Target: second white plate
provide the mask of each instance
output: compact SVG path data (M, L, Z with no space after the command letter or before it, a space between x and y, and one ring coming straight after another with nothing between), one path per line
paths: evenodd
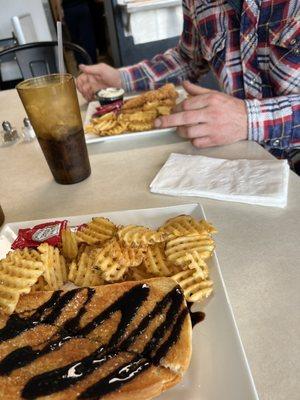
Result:
M87 144L97 143L102 142L112 142L117 141L130 140L140 138L148 138L168 134L176 131L176 128L172 127L172 128L159 129L155 129L147 131L128 133L110 136L103 136L101 137L93 134L87 133L85 135ZM88 106L84 122L84 127L89 124L92 116L95 113L96 109L99 105L99 101L93 101L88 104ZM178 100L177 98L177 103L181 102L185 97L185 91L181 88L177 88L179 95ZM136 97L136 95L125 96L125 99L130 99L128 98Z

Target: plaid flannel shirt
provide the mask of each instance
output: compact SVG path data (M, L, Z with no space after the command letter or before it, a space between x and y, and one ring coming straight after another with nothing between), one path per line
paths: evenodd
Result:
M123 83L126 91L146 90L158 87L167 82L179 84L186 78L196 83L209 68L213 70L224 92L245 100L248 114L248 139L257 141L267 147L287 149L300 145L300 0L244 0L240 16L226 0L183 0L184 25L181 37L176 47L156 56L150 60L145 60L133 66L120 69Z

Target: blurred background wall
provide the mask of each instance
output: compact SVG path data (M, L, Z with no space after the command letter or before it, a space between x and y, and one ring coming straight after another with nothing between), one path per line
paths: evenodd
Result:
M54 40L53 33L53 24L50 7L48 1L38 0L0 0L0 39L12 36L13 27L10 19L14 16L19 16L30 13L38 41L45 41Z

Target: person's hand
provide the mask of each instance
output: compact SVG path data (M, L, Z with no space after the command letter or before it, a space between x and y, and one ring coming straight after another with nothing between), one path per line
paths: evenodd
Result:
M179 136L190 139L195 147L201 148L229 144L247 138L247 114L245 102L232 96L213 90L200 87L189 82L184 82L183 87L191 97L189 97L175 107L173 114L160 117L155 120L155 127L159 128L178 127Z
M120 72L116 69L104 63L92 65L84 65L82 64L78 66L82 72L76 79L76 84L77 88L82 95L89 101L93 99L94 93L98 90L108 87L122 87L121 77Z

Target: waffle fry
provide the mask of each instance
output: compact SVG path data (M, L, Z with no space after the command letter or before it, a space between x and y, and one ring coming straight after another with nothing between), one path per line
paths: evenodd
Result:
M91 123L87 125L85 125L84 129L86 134L87 133L93 134L97 135L98 133L95 128L93 123Z
M170 276L174 273L174 269L170 263L166 258L164 248L164 244L159 243L148 247L144 263L145 268L148 272L154 276Z
M123 121L118 121L113 127L108 130L110 131L105 132L105 135L110 136L118 135L126 131L128 124Z
M116 235L128 246L136 246L136 247L145 245L149 245L160 242L164 241L165 236L163 232L159 232L142 226L128 225L129 226L120 227Z
M96 217L86 224L81 226L75 234L68 228L62 231L62 244L59 249L44 242L37 249L28 249L16 250L9 252L4 260L0 260L0 309L9 315L13 312L22 293L62 289L64 283L68 280L78 286L94 286L127 280L140 280L156 277L168 276L175 280L182 288L188 302L201 301L212 293L212 282L209 277L209 269L206 261L211 255L214 248L214 242L212 234L217 232L214 226L203 220L198 221L188 215L180 215L166 221L157 231L143 226L130 225L117 227L114 223L104 217ZM70 263L67 269L66 260Z
M126 246L115 239L115 243L114 244L111 248L110 250L112 255L120 264L121 265L127 267L135 267L140 265L144 259L145 257L146 249L143 247L135 248Z
M185 236L180 236L170 240L166 244L166 254L168 261L173 262L178 265L184 264L186 265L190 264L190 257L187 255L192 254L196 251L200 257L204 260L210 257L214 248L214 241L208 233L204 233L200 234L197 234Z
M62 231L62 253L66 260L71 261L76 258L76 257L78 253L78 244L77 242L75 233L70 230L71 229L67 229Z
M115 114L116 113L111 112L97 118L92 118L91 121L89 128L92 127L92 129L96 132L94 133L100 134L100 135L110 131L112 129L117 125L117 118Z
M67 275L68 277L66 263L64 257L60 253L58 249L46 243L42 243L38 248L38 249L41 254L41 260L44 265L44 272L43 276L50 290L56 290L60 289L67 280Z
M75 284L79 286L95 286L104 284L104 280L102 278L100 274L95 268L95 261L96 253L95 248L91 246L87 246L82 252L78 258L78 260L74 260L70 265L68 279Z
M99 217L95 217L85 226L81 229L76 232L76 237L78 242L82 242L91 245L102 242L106 240L112 238L115 233L117 228L112 222L105 218Z
M128 269L128 265L122 265L121 260L123 256L121 252L117 252L116 241L113 239L112 241L108 242L97 252L97 256L95 258L95 268L99 269L104 280L110 282L115 282L122 279L124 275Z
M23 248L25 249L18 249L14 251L9 252L6 257L6 261L11 261L13 262L18 259L22 259L32 261L41 261L40 253L37 251L33 249Z
M191 235L196 234L200 234L204 232L212 233L216 233L215 228L211 225L204 221L197 222L192 216L186 215L180 215L170 219L166 221L164 225L158 230L165 232L169 240L170 239L179 236Z
M18 291L9 287L1 280L0 293L0 306L2 310L4 313L9 315L13 313L16 307L19 300L20 294Z
M117 119L116 114L114 112L110 112L98 117L90 119L92 120L90 121L95 122L97 123L101 121L102 122L112 121L116 121Z
M170 277L175 280L179 284L183 290L185 297L188 302L196 302L202 300L206 298L211 294L213 290L212 285L213 287L213 282L210 280L204 280L198 275L197 271L190 270L186 270L178 273Z
M199 224L203 229L203 231L205 231L211 234L219 233L218 232L218 230L211 224L205 220L201 220L200 222L199 220Z
M142 247L137 248L129 247L127 246L116 238L113 238L106 242L103 248L108 249L109 253L114 260L123 266L130 267L134 267L140 265L145 258L146 248Z
M44 271L44 267L42 262L25 259L22 259L19 252L15 255L12 251L6 259L1 260L0 265L0 307L6 314L10 314L14 311L21 294L30 292L31 288L37 281Z
M196 270L198 274L202 279L206 279L209 275L209 271L208 267L206 263L199 254L198 251L194 251L181 258L178 258L177 261L179 265L187 266L189 269Z
M97 123L94 127L95 131L99 134L106 134L110 132L117 124L117 122L116 120L113 120L109 121L97 122Z
M135 267L140 265L143 261L144 260L146 251L145 248L133 248L125 246L123 248L123 253L125 257L125 261L122 264L129 267Z

